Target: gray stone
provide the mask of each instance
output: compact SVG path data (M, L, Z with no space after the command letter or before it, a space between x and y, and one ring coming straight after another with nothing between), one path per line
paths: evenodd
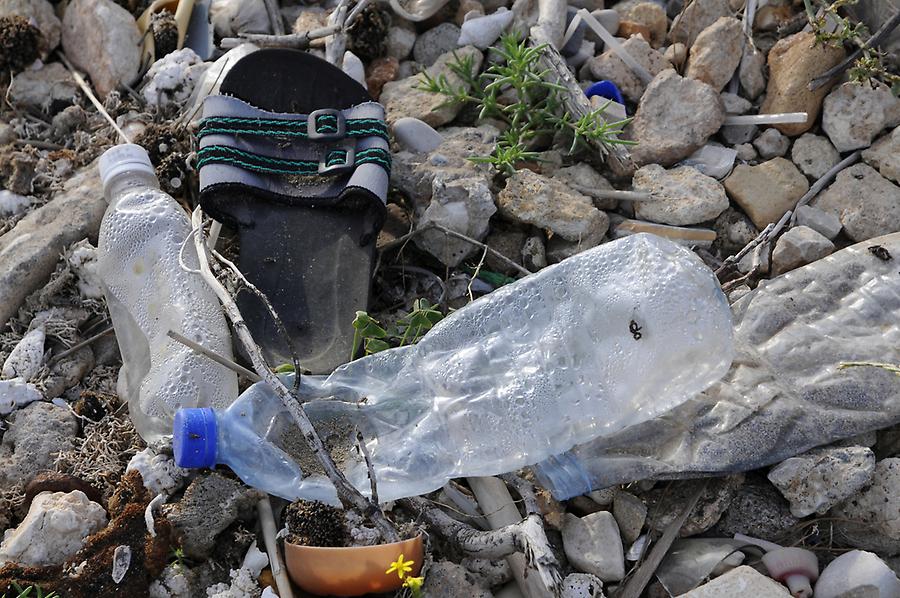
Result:
M884 561L874 554L858 550L854 550L840 555L824 568L815 586L815 598L900 598L900 580Z
M461 564L471 576L477 585L486 589L503 585L507 583L513 579L512 570L507 560L501 559L493 560L479 559L466 557L461 560Z
M828 239L811 228L804 226L795 226L782 235L778 240L772 255L773 273L779 275L796 268L813 262L826 256L834 251L834 244Z
M693 167L685 166L667 170L656 164L651 164L636 170L633 180L633 186L636 191L649 192L655 198L650 201L635 202L635 216L640 219L658 223L680 226L695 224L713 220L729 207L729 201L721 184L714 179L701 173Z
M415 61L426 67L430 67L444 54L457 48L457 42L460 36L460 28L452 23L442 23L420 34L413 47L413 57Z
M713 227L717 235L715 244L720 248L724 255L733 255L739 251L755 238L760 233L747 216L741 212L732 208L727 208L716 220Z
M518 229L505 230L496 228L485 238L484 243L516 264L523 265L523 249L527 236L525 232ZM509 275L515 274L517 271L490 253L485 256L485 267L489 270Z
M443 142L443 138L436 130L426 123L416 118L405 117L396 120L392 127L392 132L396 140L403 148L412 152L430 152L436 149Z
M615 494L612 511L622 537L626 545L633 543L640 535L647 516L647 507L641 499L630 493L623 491Z
M884 546L878 546L871 544L878 540L877 536L881 536L897 545L895 550L889 550L890 554L897 554L900 550L900 458L889 458L879 461L875 466L874 476L871 481L871 485L833 509L832 514L847 521L836 521L837 528L843 532L857 532L865 536L864 528L868 527L872 537L868 542L854 545L864 549L870 549L880 552L885 550Z
M726 191L748 215L756 226L761 229L767 225L780 219L785 212L793 207L796 202L810 187L806 179L791 162L783 158L775 158L756 166L738 165L724 183Z
M737 153L735 149L727 148L715 143L708 143L692 154L680 164L693 167L701 173L718 180L724 178L732 171Z
M439 561L431 564L425 577L425 581L422 587L422 598L457 598L463 596L475 598L494 598L491 592L478 586L464 567L449 561Z
M668 46L665 50L664 55L669 62L679 70L687 58L687 48L683 43L677 42Z
M696 0L686 4L685 8L674 18L668 37L669 41L683 43L690 48L701 32L722 17L730 17L732 12L726 0Z
M853 240L858 242L900 230L900 188L884 178L876 171L866 164L856 164L839 172L834 183L813 201L814 206L838 216L847 235Z
M804 205L799 207L795 212L798 225L809 227L819 233L827 239L832 240L839 234L842 228L842 224L836 215L829 213L808 205Z
M419 228L426 227L430 224L438 224L477 240L482 240L488 233L490 217L497 211L488 182L479 177L446 179L443 175L437 175L432 182L432 195L430 203L419 220ZM448 235L441 231L431 229L422 232L413 239L417 246L430 253L448 267L454 267L479 249L471 243Z
M522 249L522 258L523 266L532 271L540 270L547 265L546 248L542 237L535 235L526 239Z
M424 81L424 77L420 74L396 81L387 82L384 86L379 101L385 106L389 124L404 116L417 118L434 127L438 127L452 121L463 107L458 104L447 104L445 96L420 89ZM453 53L444 53L425 71L432 77L445 76L450 84L456 87L466 84L450 70L448 64L458 58L472 57L473 76L480 69L484 55L472 45L458 49Z
M582 193L584 189L603 190L610 190L614 187L588 163L580 162L572 166L560 168L551 177L562 182L577 192ZM597 209L604 210L611 210L616 208L618 202L614 199L600 199L592 197L592 202Z
M751 44L746 43L744 47L742 58L738 69L740 85L744 90L748 98L755 100L766 88L765 69L766 60L764 55Z
M720 18L700 32L690 49L689 59L685 76L691 78L700 80L710 85L717 91L721 91L730 80L734 72L740 64L744 39L741 22L731 16Z
M659 4L655 2L648 2L644 1L633 4L626 9L623 16L624 20L646 27L650 33L650 43L653 48L660 48L664 43L668 27L668 19L664 8ZM616 5L616 9L628 3L623 2Z
M597 577L593 575L585 573L571 573L563 581L563 588L561 598L606 598L603 589L603 582Z
M689 155L701 147L711 135L718 131L724 121L725 113L721 100L715 90L703 82L681 77L673 70L665 70L653 79L642 98L630 127L633 137L639 144L632 148L632 157L639 166L654 163L668 166Z
M546 243L546 259L549 264L555 264L595 246L592 241L569 241L559 236L551 236Z
M789 139L777 130L773 128L768 128L753 141L754 146L758 151L761 158L768 159L784 156L787 152L790 145Z
M795 141L791 151L791 158L804 174L814 180L821 178L824 174L840 161L840 155L827 138L809 133L805 133Z
M621 581L625 575L624 550L616 521L609 511L600 511L580 518L570 514L566 514L562 532L563 547L569 561L578 571L595 575L603 581Z
M27 70L19 74L13 79L8 91L10 101L15 105L22 108L28 108L53 114L77 102L78 88L71 74L61 63L56 62L44 65L40 70Z
M457 45L474 45L480 49L485 50L496 42L505 29L510 25L514 16L512 12L504 8L492 14L469 19L463 23Z
M131 85L139 76L141 49L141 36L134 19L128 11L110 0L74 0L68 4L63 21L62 44L67 56L75 66L88 73L95 88L101 99L121 84Z
M900 183L900 127L896 127L890 134L885 135L862 153L862 159L868 164L874 168L878 169L882 176L892 180L896 183Z
M896 126L900 121L900 99L896 98L887 87L880 85L873 87L868 84L860 84L847 82L834 89L824 100L822 127L837 150L843 152L868 147L879 133L886 128Z
M774 542L781 540L789 529L801 521L791 513L789 504L765 478L754 478L739 488L728 508L711 532L716 536L733 536L739 533Z
M8 419L8 428L4 434L0 446L0 488L8 489L18 486L24 486L43 470L52 468L56 458L60 452L71 450L75 447L78 430L78 423L74 415L69 409L44 402L35 402L14 412Z
M759 132L759 127L755 125L725 125L720 130L720 134L724 142L730 145L739 145L752 142Z
M791 513L797 517L805 517L814 513L824 515L828 510L854 495L871 481L875 468L875 456L871 449L864 447L842 447L819 449L785 460L770 470L768 478L791 503Z
M259 491L248 488L238 481L226 478L217 473L211 472L194 479L185 491L183 496L177 503L167 504L162 507L162 511L174 527L179 537L186 556L197 559L207 559L214 549L216 537L240 517L245 518L254 514L257 501L263 496Z
M22 16L36 24L41 33L41 38L39 44L42 59L46 61L50 53L60 44L61 30L61 23L52 6L47 0L0 0L0 17L16 15Z
M591 78L595 80L609 80L613 82L627 99L633 102L639 102L647 86L643 82L624 62L613 50L608 50L602 54L589 59L584 66ZM633 36L622 44L626 51L642 66L654 76L666 69L671 69L672 66L662 53L652 48L649 43L640 36Z
M0 322L5 322L16 313L27 296L42 286L49 278L56 266L60 255L66 247L87 237L95 243L101 220L107 206L96 168L91 166L69 180L50 202L34 210L17 223L13 229L0 237Z
M744 476L740 474L723 478L714 478L706 482L702 480L693 480L679 481L661 488L655 488L644 495L648 508L648 517L647 522L649 529L662 533L665 528L681 514L687 501L705 482L706 487L701 494L697 504L687 518L679 533L680 537L688 537L702 533L712 528L720 519L731 503L744 480Z
M752 108L753 103L738 95L728 92L721 92L720 97L724 108L727 114L732 115L739 115L744 114Z
M609 226L609 220L605 213L596 209L589 198L571 190L563 183L557 180L545 177L526 169L518 171L508 179L505 188L499 193L497 201L501 214L514 222L533 225L550 231L568 241L583 244L585 249L595 246L600 243Z
M743 143L741 144L737 144L733 147L737 152L737 158L745 162L755 161L758 157L755 147L750 143Z
M411 53L417 37L415 31L404 27L391 26L388 31L386 46L386 50L387 56L395 58L400 61L405 60Z
M735 597L772 598L791 598L791 594L786 587L748 566L740 566L685 594L682 594L680 598L714 598Z

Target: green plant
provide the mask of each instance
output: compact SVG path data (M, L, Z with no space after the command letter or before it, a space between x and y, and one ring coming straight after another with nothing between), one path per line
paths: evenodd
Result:
M505 174L511 174L521 162L536 159L539 153L529 150L530 144L540 136L561 132L569 134L572 138L570 153L592 141L599 142L601 149L613 144L633 144L617 137L630 119L607 123L602 117L606 105L575 120L565 109L562 94L568 93L568 88L547 80L550 69L541 69L540 58L547 45L531 47L514 32L501 35L499 46L491 48L489 55L499 56L500 60L491 64L481 74L473 74L475 68L473 56L457 57L447 65L462 83L456 86L443 74L436 77L424 73L420 89L447 96L447 104L476 104L479 108L479 118L494 118L504 121L509 127L500 137L494 151L488 156L472 156L471 161L490 164Z
M890 72L886 69L883 63L883 53L875 49L870 48L866 48L863 52L862 56L855 61L853 65L848 71L848 75L851 81L861 84L869 84L874 80L882 81L891 87L892 93L896 96L900 96L900 76Z
M413 310L398 320L395 326L384 328L379 321L373 318L366 311L358 311L353 322L354 334L351 359L355 357L362 343L366 356L387 349L416 343L438 322L443 318L443 314L425 299L421 298L413 301Z
M53 591L48 594L44 594L40 586L34 585L30 585L23 589L21 586L14 582L11 585L17 594L10 598L60 598L60 595ZM5 592L0 598L7 598L7 594ZM34 590L35 594L31 594Z
M867 37L867 29L862 22L854 24L848 19L840 15L838 11L843 7L856 4L859 0L836 0L830 4L824 5L822 13L817 15L817 11L813 5L813 0L803 0L808 20L813 31L817 43L828 44L839 46L858 38ZM828 31L830 22L836 24L836 29L832 32Z

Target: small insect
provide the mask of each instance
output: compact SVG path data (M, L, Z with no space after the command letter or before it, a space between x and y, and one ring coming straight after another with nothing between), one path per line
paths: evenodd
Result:
M879 245L873 245L868 248L869 252L873 254L877 258L882 261L889 261L893 258L889 251L885 248Z
M629 331L632 335L635 341L640 340L642 336L641 332L642 328L636 321L632 319L629 324Z

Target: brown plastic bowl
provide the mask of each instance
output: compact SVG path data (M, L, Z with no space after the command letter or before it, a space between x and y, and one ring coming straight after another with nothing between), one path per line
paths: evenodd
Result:
M293 582L306 592L321 596L359 596L371 593L383 593L399 590L403 583L396 573L386 574L387 569L402 553L405 561L414 560L413 571L407 575L418 576L421 570L424 556L423 538L421 534L415 538L395 543L358 547L315 547L298 545L285 542L285 556L286 566Z

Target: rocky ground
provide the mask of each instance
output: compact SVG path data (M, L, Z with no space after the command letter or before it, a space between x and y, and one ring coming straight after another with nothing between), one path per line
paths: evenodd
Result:
M885 368L870 369L845 387L834 372L849 345L865 360L898 364L896 261L900 247L900 113L896 30L824 82L816 78L839 64L898 10L875 0L847 6L776 0L643 1L563 0L450 0L427 14L429 4L372 1L334 38L312 40L309 52L336 58L386 107L393 148L392 186L370 313L385 325L397 321L422 297L444 313L521 276L603 243L638 232L652 232L690 247L717 273L734 310L739 359L723 382L661 428L635 432L641 442L603 447L607 454L636 455L636 462L609 472L609 487L560 502L538 485L535 496L566 596L665 597L693 590L688 596L790 596L773 563L760 556L773 545L807 548L823 574L814 596L900 596L900 378ZM178 47L177 19L166 12L138 26L145 0L0 0L0 58L4 101L0 110L0 526L0 594L17 596L12 583L66 596L258 596L274 592L272 574L258 550L257 492L226 471L190 473L144 445L115 389L121 360L94 265L97 233L106 206L94 160L119 137L87 95L89 90L126 136L148 149L163 187L187 208L195 204L197 185L191 120L235 53ZM569 78L552 109L576 119L516 138L515 108L527 99L506 87L487 111L478 74L505 63L494 47L511 30L548 43ZM422 592L425 596L509 596L524 561L476 559L433 534ZM213 0L207 4L216 42L244 34L303 33L326 26L334 5L275 2L251 1ZM577 128L574 121L592 107L579 90L601 80L615 82L630 120L603 130ZM462 480L429 497L467 524L486 525L469 486ZM374 542L370 527L350 514L345 531L356 542ZM564 35L578 10L618 37L617 50L582 19ZM734 117L798 112L808 116L772 125ZM552 61L530 66L539 81ZM757 539L717 544L739 533ZM527 593L549 596L531 580ZM688 564L678 554L702 555Z

